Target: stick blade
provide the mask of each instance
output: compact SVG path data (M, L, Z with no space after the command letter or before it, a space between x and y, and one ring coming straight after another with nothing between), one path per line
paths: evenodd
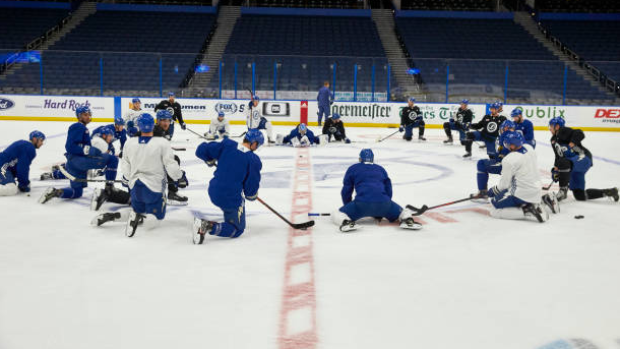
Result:
M423 205L421 208L417 208L411 205L406 205L406 209L407 208L413 211L414 211L413 216L418 216L423 214L428 210L428 206L427 205Z
M303 223L291 224L291 226L295 229L301 230L305 230L315 225L315 221L311 220Z

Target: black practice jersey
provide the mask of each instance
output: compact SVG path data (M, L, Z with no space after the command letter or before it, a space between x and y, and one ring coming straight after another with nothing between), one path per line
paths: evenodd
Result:
M411 124L415 122L423 119L423 116L418 106L411 107L407 106L401 110L401 125L405 126Z
M323 125L322 133L325 134L335 134L338 132L343 136L341 137L346 137L344 126L343 122L334 122L332 118L327 118Z
M174 103L170 103L169 100L162 100L154 109L155 113L160 110L167 110L171 112L173 116L173 120L177 121L181 124L185 123L184 122L183 120L181 107L179 103L175 101Z
M470 124L472 129L480 130L482 133L482 135L488 138L498 138L500 125L507 119L503 116L497 116L485 115L482 120L477 123Z
M581 141L586 137L582 130L569 128L570 127L561 127L551 139L551 143L555 155L556 165L557 167L557 161L562 158L571 158L575 156L586 156L592 159L592 155L590 151L582 145ZM574 145L572 149L570 148L569 143L573 143Z
M467 109L463 110L459 108L454 116L454 121L463 124L469 124L472 122L473 118L473 114L471 110Z

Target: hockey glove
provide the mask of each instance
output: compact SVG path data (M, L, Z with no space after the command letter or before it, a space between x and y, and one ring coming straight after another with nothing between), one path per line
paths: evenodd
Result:
M350 144L351 142L352 141L348 138L345 138L345 142L346 144Z
M399 132L404 132L404 127L402 126L399 127Z
M125 187L128 187L129 182L127 178L124 175L121 180L122 181L122 185Z
M126 127L129 129L134 127L135 125L134 126L134 121L129 121L126 123Z
M216 161L214 158L213 160L205 161L205 162L209 168L210 167L216 166Z
M186 124L184 123L180 123L180 128L181 126L182 130L186 130Z
M498 196L500 192L496 186L494 186L488 190L487 193L488 197L492 197L491 198Z
M181 188L185 188L189 185L188 180L186 176L186 172L184 171L182 171L182 175L180 179L178 181L178 187Z
M21 192L25 192L26 193L30 192L31 189L29 184L24 186L20 185L19 184L18 188Z
M551 177L554 183L559 181L559 169L558 171L555 167L551 169Z

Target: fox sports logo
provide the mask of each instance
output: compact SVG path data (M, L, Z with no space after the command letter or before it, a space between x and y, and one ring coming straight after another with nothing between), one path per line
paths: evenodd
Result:
M234 114L237 110L237 105L234 103L217 103L215 106L215 111L219 113L220 111L225 113L226 114Z

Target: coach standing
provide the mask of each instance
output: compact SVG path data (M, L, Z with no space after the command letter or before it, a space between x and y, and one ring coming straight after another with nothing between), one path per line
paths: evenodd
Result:
M333 102L333 95L329 88L330 85L328 81L325 81L323 87L319 89L317 98L318 106L318 114L317 112L318 120L318 126L321 126L323 115L327 119L330 115L330 106Z
M177 121L180 125L180 127L184 130L186 129L186 125L183 120L181 106L178 102L175 101L175 95L173 92L169 92L167 100L162 100L155 108L154 110L156 114L160 110L168 110L173 116L173 121L170 126L169 132L171 138L174 133L174 121Z

